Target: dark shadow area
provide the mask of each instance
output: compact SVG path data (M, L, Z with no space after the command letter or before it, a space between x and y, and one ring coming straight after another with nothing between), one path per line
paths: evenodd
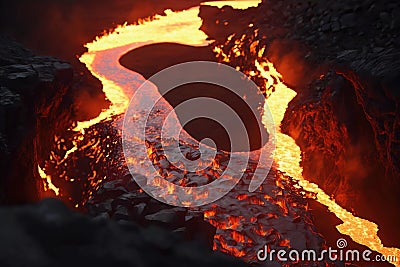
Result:
M133 50L121 57L120 61L121 65L133 71L140 73L147 79L158 72L164 69L172 66L178 64L191 61L216 61L215 56L210 47L196 47L178 44L176 43L162 43L158 44L147 45Z
M168 67L181 63L192 61L215 61L215 56L209 47L195 47L171 43L162 43L141 47L132 51L121 57L120 62L124 67L141 74L147 79L158 72ZM215 99L223 102L233 109L239 116L243 122L248 134L232 141L240 148L240 151L245 151L245 142L249 141L251 150L255 150L262 147L262 141L257 119L252 112L251 108L247 106L246 102L236 94L222 87L215 85L203 83L192 83L177 87L164 95L164 98L174 107L188 100L200 97L205 97ZM215 141L217 148L227 151L231 150L231 141L228 134L224 128L216 122L210 119L199 118L184 125L184 129L193 137L199 141L208 137ZM177 112L178 119L185 115ZM237 133L228 133L232 136L237 136ZM246 92L246 88L243 88L243 92Z

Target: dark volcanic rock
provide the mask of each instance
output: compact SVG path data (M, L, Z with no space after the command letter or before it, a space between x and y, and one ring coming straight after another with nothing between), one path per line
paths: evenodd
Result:
M0 209L1 220L0 225L0 247L2 251L0 258L0 265L5 267L12 266L29 266L33 267L62 266L174 266L245 266L245 264L217 253L212 253L200 244L193 242L183 241L180 233L172 233L157 227L142 228L131 222L121 224L100 218L91 218L71 211L59 201L54 199L46 199L36 205L4 208Z
M154 199L141 190L139 188L130 175L126 175L125 177L115 180L103 183L99 190L97 190L85 206L92 217L98 217L111 218L116 221L132 221L141 225L156 225L173 231L182 233L186 239L199 241L207 245L211 248L214 234L215 234L215 228L205 221L202 213L198 212L193 212L185 208L171 206L160 202Z
M0 161L1 184L0 195L0 203L16 203L37 200L40 186L37 174L37 167L38 155L41 151L49 153L47 149L50 142L54 136L55 129L68 122L69 104L66 95L73 78L73 72L70 65L50 57L36 57L29 51L23 48L17 43L1 37L0 42Z
M356 22L356 17L353 13L349 13L341 16L340 20L340 24L342 29L354 27L357 23Z

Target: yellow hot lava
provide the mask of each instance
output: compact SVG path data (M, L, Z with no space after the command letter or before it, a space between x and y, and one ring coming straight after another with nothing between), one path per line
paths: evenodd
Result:
M43 180L44 183L45 191L50 190L54 191L55 195L58 196L60 191L52 182L51 176L46 174L43 169L40 168L40 166L38 166L38 171L40 176Z

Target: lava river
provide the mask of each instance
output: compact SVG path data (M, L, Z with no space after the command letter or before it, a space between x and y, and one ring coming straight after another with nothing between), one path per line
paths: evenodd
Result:
M246 64L254 64L265 80L267 86L276 88L265 101L264 111L270 110L276 129L276 146L273 167L264 183L256 190L250 193L247 189L250 182L246 177L230 192L223 199L197 209L203 211L205 219L218 229L214 239L214 248L249 261L256 261L256 251L267 243L275 248L283 247L301 250L309 248L323 248L324 242L314 227L305 199L312 198L328 208L343 223L336 226L340 233L348 236L354 241L384 255L393 255L400 259L400 249L384 247L378 235L378 226L374 223L356 216L340 206L317 185L304 179L302 174L300 149L292 138L280 132L280 126L289 103L297 94L283 83L283 77L277 72L272 63L262 57L265 48L261 48L257 61ZM150 20L145 20L133 25L123 25L116 28L113 32L97 38L93 42L86 44L88 51L79 58L95 76L102 82L104 92L111 105L97 117L89 121L79 122L73 130L76 134L74 146L65 153L61 162L77 153L77 143L84 138L86 131L100 122L110 121L118 134L121 130L122 122L121 117L125 112L134 93L146 80L141 74L127 69L120 65L119 59L128 52L143 46L159 43L176 43L193 46L206 46L210 44L205 33L199 30L202 22L198 15L200 6L179 12L165 11L165 15L158 15ZM242 9L258 5L259 1L225 1L204 3L215 6L228 5ZM59 193L47 170L38 168L49 190ZM207 170L217 178L223 164L219 161ZM150 143L148 153L153 155L155 165L160 160L156 146ZM215 51L226 62L230 62L230 56L225 54L217 47ZM192 138L184 132L188 147L190 147ZM251 177L251 165L245 172ZM164 100L164 106L169 109L173 108ZM226 153L219 152L220 158L227 157ZM140 159L126 159L139 163ZM103 179L97 179L96 185L100 184ZM270 123L265 119L265 124Z

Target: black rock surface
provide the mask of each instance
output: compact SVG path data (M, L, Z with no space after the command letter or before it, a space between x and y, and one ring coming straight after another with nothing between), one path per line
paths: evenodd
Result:
M67 63L51 57L39 57L15 42L0 36L0 171L1 175L0 182L0 203L22 203L37 200L40 187L37 179L38 175L38 155L42 151L46 151L49 142L40 142L44 139L51 140L56 129L68 122L68 118L71 104L67 94L73 79L73 71L71 66Z
M93 218L74 212L65 206L61 201L54 199L47 199L32 205L0 208L0 250L0 265L6 267L11 266L15 267L22 266L40 267L57 266L140 266L247 266L236 259L227 257L215 252L211 252L201 244L194 242L184 241L181 234L172 232L156 226L144 228L137 225L132 222L123 222L119 223L99 217Z

